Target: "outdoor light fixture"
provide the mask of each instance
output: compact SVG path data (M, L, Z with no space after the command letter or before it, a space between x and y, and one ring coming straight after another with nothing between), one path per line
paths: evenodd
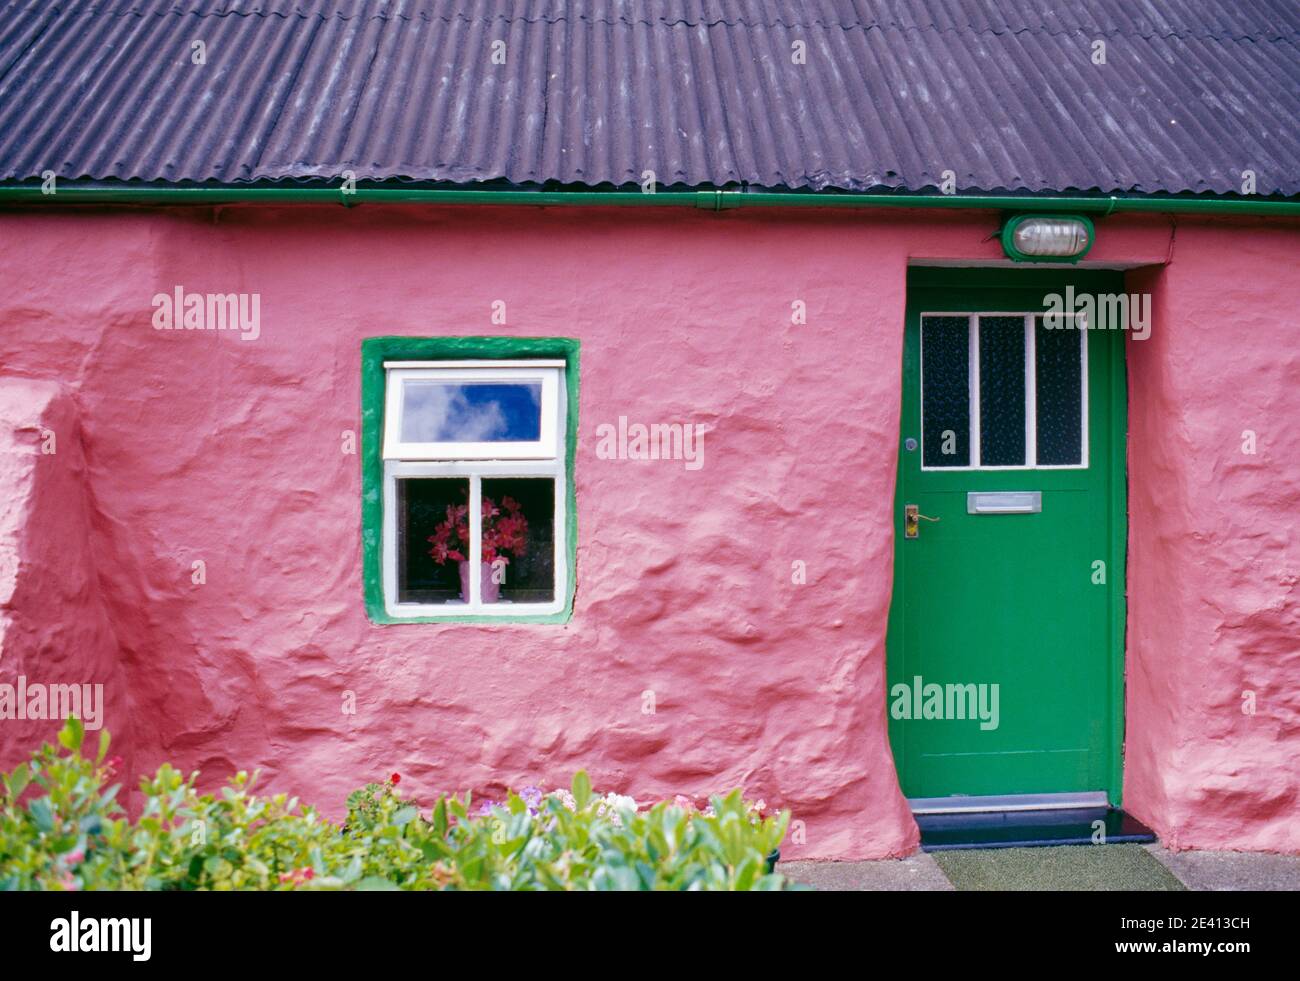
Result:
M1088 253L1093 243L1094 229L1091 219L1083 216L1037 215L1019 215L1008 220L1003 227L1001 239L1005 254L1016 262L1061 262L1076 263Z

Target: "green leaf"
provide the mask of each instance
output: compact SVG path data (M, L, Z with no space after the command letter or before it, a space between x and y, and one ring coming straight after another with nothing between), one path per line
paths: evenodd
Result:
M448 852L442 842L430 839L426 839L419 842L417 846L426 862L434 862L441 858Z
M414 819L418 814L418 807L408 805L401 808L394 813L391 820L393 825L400 828L404 826Z
M22 763L16 767L10 776L4 780L9 794L15 801L29 784L31 775L28 763Z
M340 878L342 884L348 884L359 878L362 870L362 865L360 857L354 857Z
M84 726L80 719L70 715L63 729L59 732L58 737L59 743L71 752L76 753L80 750L84 737Z
M464 804L458 799L453 797L450 801L449 806L453 816L459 821L465 821L468 817L467 809L470 803L470 796L467 795Z
M49 797L40 797L32 800L28 806L29 813L40 831L46 833L53 831L54 821L53 811Z
M735 889L739 891L748 891L752 889L756 879L762 872L760 864L750 855L742 861L736 871Z
M63 854L72 851L77 844L79 839L79 835L75 834L64 835L53 839L50 845L51 851L55 854Z
M578 810L584 809L591 799L591 783L585 771L581 769L575 773L572 782L572 793Z
M111 740L110 732L106 729L100 731L98 752L96 758L96 764L102 763L106 756Z

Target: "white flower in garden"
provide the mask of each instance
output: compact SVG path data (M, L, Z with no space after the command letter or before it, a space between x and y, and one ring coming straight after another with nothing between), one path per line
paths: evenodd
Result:
M609 792L598 802L596 812L598 816L607 817L615 826L622 827L619 811L625 810L636 811L638 806L633 798L627 796Z
M629 796L615 794L611 792L606 795L605 800L606 804L612 808L618 810L627 810L636 811L638 806L635 800Z

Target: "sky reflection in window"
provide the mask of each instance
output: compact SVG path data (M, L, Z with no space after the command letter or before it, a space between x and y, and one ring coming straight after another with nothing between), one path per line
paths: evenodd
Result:
M541 382L437 382L409 381L404 385L401 439L405 442L484 442L535 441L540 439L541 419Z

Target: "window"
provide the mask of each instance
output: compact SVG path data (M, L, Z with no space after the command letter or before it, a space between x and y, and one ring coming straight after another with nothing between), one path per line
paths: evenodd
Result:
M478 358L463 356L478 349L471 339L376 338L363 344L364 452L375 454L363 470L374 479L366 480L367 599L371 617L382 622L515 619L566 620L572 597L574 522L571 472L574 446L569 415L577 409L569 388L576 385L576 341L481 339L485 350L564 353L565 357ZM460 353L461 357L411 357L416 351Z
M1087 466L1087 330L1082 318L1068 316L1062 325L1050 326L1042 314L1019 313L923 314L921 320L922 469L1043 469Z

